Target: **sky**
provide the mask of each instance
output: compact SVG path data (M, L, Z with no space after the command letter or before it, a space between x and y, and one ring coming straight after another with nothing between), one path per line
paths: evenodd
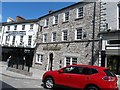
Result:
M2 14L1 16L0 14L0 19L2 15L2 21L2 22L6 22L8 17L12 17L14 20L16 17L17 16L21 16L26 19L36 19L47 14L48 14L49 10L53 10L55 11L63 8L70 5L74 4L76 2L2 2Z

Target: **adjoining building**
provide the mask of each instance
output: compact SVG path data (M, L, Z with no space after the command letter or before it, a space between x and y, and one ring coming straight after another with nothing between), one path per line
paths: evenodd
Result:
M34 52L36 45L36 38L38 29L38 25L37 23L38 19L36 19L26 20L20 16L18 16L17 15L16 20L14 20L10 18L9 18L8 22L3 22L2 25L2 32L1 30L2 35L1 39L2 53L2 61L7 61L8 59L8 58L12 60L11 63L16 65L20 64L20 65L24 63L26 65L31 67L32 65L33 58ZM17 66L13 66L11 67L15 67ZM18 66L17 68L19 68Z
M106 2L106 5L105 3L103 7L104 9L104 16L102 16L104 20L105 25L106 23L106 28L102 29L101 30L100 36L101 42L101 66L103 66L111 68L112 71L118 75L120 75L120 1L118 0L115 2Z
M73 64L86 64L91 65L92 62L95 65L99 65L99 41L99 37L97 37L100 29L100 8L100 4L98 1L97 3L91 2L80 2L64 8L63 8L57 11L50 11L50 13L44 16L39 18L39 23L42 28L39 32L38 37L38 41L35 55L34 56L34 67L38 68L42 70L53 70L58 69L65 66ZM95 10L95 26L94 39L93 38L93 32L94 12ZM94 57L93 62L92 60L92 58L93 40L94 40L94 51L93 55ZM96 3L96 8L94 9L95 5Z

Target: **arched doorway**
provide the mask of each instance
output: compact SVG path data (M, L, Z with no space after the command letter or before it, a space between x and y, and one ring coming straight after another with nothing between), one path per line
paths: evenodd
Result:
M52 70L53 64L53 53L50 53L49 56L49 70Z

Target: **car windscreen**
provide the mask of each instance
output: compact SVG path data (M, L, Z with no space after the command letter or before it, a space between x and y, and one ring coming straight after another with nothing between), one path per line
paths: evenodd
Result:
M104 72L105 72L107 76L115 77L115 74L111 71L109 69L105 69Z

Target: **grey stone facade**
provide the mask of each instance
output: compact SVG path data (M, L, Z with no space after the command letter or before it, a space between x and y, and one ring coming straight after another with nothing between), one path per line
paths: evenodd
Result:
M53 53L53 60L52 69L54 69L55 70L60 68L66 66L66 57L75 58L77 58L77 64L91 64L92 45L92 39L93 23L93 19L94 3L82 2L78 2L80 3L75 4L52 13L45 16L39 18L39 24L42 26L44 26L45 20L45 19L49 18L49 22L48 27L44 27L40 31L38 34L38 46L36 50L36 52L34 56L34 63L33 67L35 67L44 70L49 70L50 64L50 53ZM96 15L95 20L96 18L95 29L95 53L94 55L95 59L94 64L97 65L98 65L98 52L97 52L99 49L99 41L97 36L99 32L99 24L100 20L99 19L100 15L99 11L100 11L99 5L101 4L97 3L96 8ZM77 28L79 28L82 27L82 39L78 40L75 39L75 32ZM83 17L79 18L76 18L77 10L78 7L83 7ZM68 30L67 41L62 41L62 33L64 30ZM69 11L69 21L65 22L63 22L63 16L66 11ZM43 55L42 60L43 58L42 63L36 63L37 55L38 54ZM58 15L58 23L55 25L53 25L53 17L54 15ZM55 42L51 42L51 40L52 32L56 32L56 40ZM47 33L47 42L45 43L43 43L43 34L44 34Z

